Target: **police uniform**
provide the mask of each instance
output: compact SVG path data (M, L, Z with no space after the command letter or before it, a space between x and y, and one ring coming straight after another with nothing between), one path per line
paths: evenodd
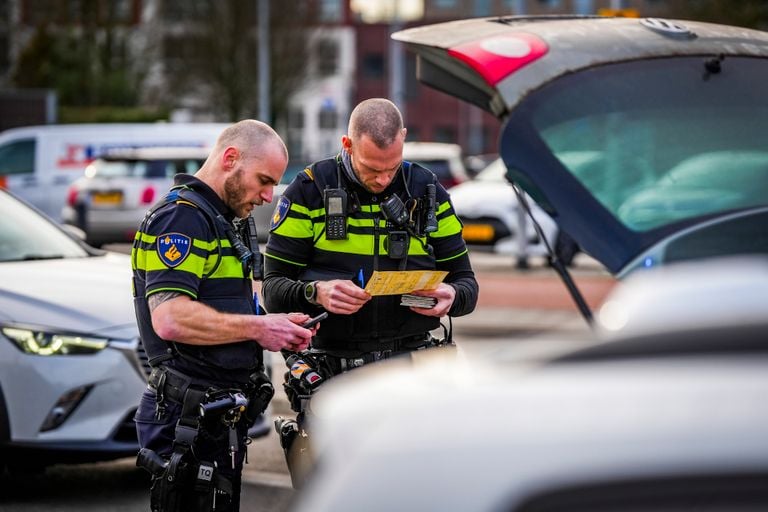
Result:
M247 392L251 385L251 376L262 369L262 347L252 340L213 346L190 345L161 339L153 330L147 298L157 292L172 292L184 294L221 312L245 314L254 314L252 295L251 271L239 258L230 240L234 214L207 184L190 175L176 175L174 187L163 202L148 213L136 234L132 251L134 301L141 338L153 370L148 388L143 395L135 418L140 445L167 459L174 449L176 423L183 415L183 404L186 391L191 389L198 393L205 390L232 389ZM234 460L228 446L233 436L225 427L196 433L197 443L193 450L197 458L215 464L218 473L232 483L232 505L225 510L237 510L239 502L240 474L245 453L245 442L248 426L244 417L235 426L237 443ZM191 413L195 415L197 404L192 404ZM213 215L222 215L217 221Z
M300 173L287 189L276 206L265 254L265 274L263 289L266 308L272 312L302 311L312 315L321 311L314 301L312 283L317 280L348 279L359 285L368 281L374 270L444 270L449 272L445 281L456 289L456 297L449 312L450 316L460 316L473 311L477 300L478 288L461 234L462 226L453 209L447 192L436 180L432 172L414 163L404 162L394 179L382 193L370 193L357 180L344 153L318 162ZM374 297L353 315L330 314L312 341L312 349L346 360L363 358L364 362L370 362L370 354L383 355L409 351L429 344L428 332L440 326L439 318L420 315L401 305L399 295ZM392 231L402 233L403 228L387 220L380 204L396 194L407 207L425 196L429 184L435 185L435 210L438 228L430 233L409 233L406 238L407 257L391 258ZM335 240L327 237L325 188L342 188L347 195L346 222L346 238Z

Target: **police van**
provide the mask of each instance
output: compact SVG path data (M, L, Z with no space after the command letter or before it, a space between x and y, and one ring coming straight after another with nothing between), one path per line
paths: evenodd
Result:
M228 124L216 123L137 123L133 124L83 124L34 126L10 129L0 133L0 188L6 188L59 222L69 185L82 175L86 166L98 157L116 149L160 146L165 147L193 147L212 148L218 135Z

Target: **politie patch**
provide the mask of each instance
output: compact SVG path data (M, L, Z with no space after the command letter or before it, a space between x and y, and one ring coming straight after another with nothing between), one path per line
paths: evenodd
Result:
M182 263L190 253L192 244L189 236L178 233L167 233L157 237L156 250L161 261L170 268L174 268Z
M282 223L287 217L290 210L291 202L289 199L282 195L279 201L276 206L271 219L270 231L272 231L281 225Z

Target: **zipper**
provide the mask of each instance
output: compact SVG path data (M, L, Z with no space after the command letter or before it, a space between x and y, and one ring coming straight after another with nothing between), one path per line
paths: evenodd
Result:
M378 270L379 250L379 236L380 238L379 218L378 214L374 216L374 236L373 267L372 272ZM372 332L371 334L374 339L378 338L378 299L372 298L375 302L372 309Z

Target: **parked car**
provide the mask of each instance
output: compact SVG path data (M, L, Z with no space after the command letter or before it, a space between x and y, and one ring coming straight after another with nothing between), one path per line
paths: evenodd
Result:
M465 511L592 511L596 510L743 511L762 510L768 503L768 438L768 410L764 407L768 378L768 259L682 263L634 274L615 288L608 300L599 340L531 340L497 345L497 349L475 356L437 349L404 361L395 360L354 370L329 382L313 397L310 438L318 463L302 488L292 509L296 512L416 510ZM525 344L550 344L549 354L531 358Z
M81 176L83 169L95 159L111 151L129 148L148 147L202 147L210 149L219 135L228 125L224 123L128 123L72 124L31 126L8 129L0 133L0 188L6 188L59 222L69 185Z
M768 129L768 98L762 85L768 78L768 33L737 27L673 20L562 16L483 18L408 29L393 35L417 54L420 81L488 110L503 122L499 150L509 180L515 182L588 253L622 280L597 314L595 340L578 352L557 354L543 361L514 363L516 344L508 344L477 359L440 351L412 356L426 364L409 371L406 360L367 366L331 380L313 398L309 428L319 462L299 496L293 510L505 510L525 512L575 510L759 510L768 504L768 414L763 404L768 388L768 235L768 194L763 163ZM717 261L718 257L735 255L756 258Z
M107 460L136 455L138 447L133 417L150 371L144 349L139 340L131 290L131 267L129 256L91 248L36 209L0 189L0 468L39 468L58 463L74 463ZM248 434L252 437L267 435L272 430L265 415L255 421Z
M146 358L139 344L130 286L131 274L129 256L96 250L76 240L49 219L4 191L0 191L0 461L10 466L43 466L54 463L107 460L136 454L138 447L132 418L146 383L147 369Z
M148 209L163 197L172 184L174 175L178 173L192 174L200 168L208 155L209 150L204 148L155 147L147 148L124 149L110 152L94 161L85 168L84 175L73 183L68 190L67 200L61 214L64 223L75 226L83 231L88 243L95 246L111 243L132 242L135 232Z
M549 256L549 246L556 251L565 265L570 265L576 252L575 248L567 247L567 243L553 219L533 201L529 195L524 195L534 218L539 225L546 240L546 243L535 228L524 208L522 208L515 192L505 177L506 167L501 159L497 158L470 181L459 184L451 189L451 198L454 210L461 219L463 226L462 234L466 243L473 249L488 249L501 254L514 255L521 266L525 265L530 256L545 257Z
M439 182L447 189L468 180L469 176L464 161L461 148L458 144L431 142L405 142L403 149L403 158L407 161L418 162L432 171L437 177Z

